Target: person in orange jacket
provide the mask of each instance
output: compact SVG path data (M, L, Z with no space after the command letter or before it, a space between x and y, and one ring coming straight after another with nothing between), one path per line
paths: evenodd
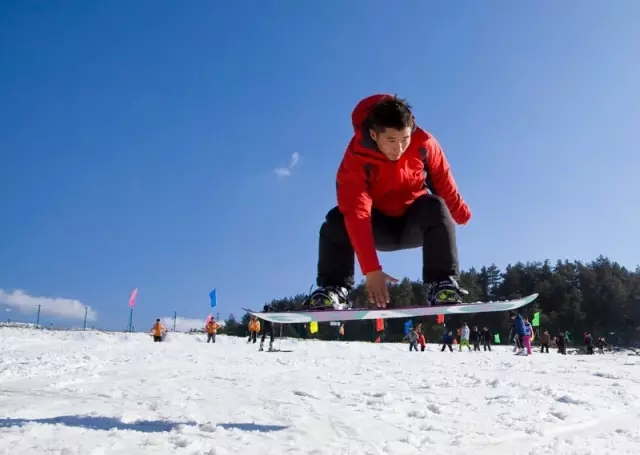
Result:
M215 344L216 332L217 334L217 329L221 327L221 325L215 321L216 320L212 317L206 325L205 328L206 331L208 336L207 339L207 343L211 342Z
M257 335L260 331L260 323L257 317L254 314L248 324L249 334L248 342L249 344L252 340L255 344L257 340Z
M155 324L154 325L151 330L153 334L154 342L162 342L163 340L163 334L167 331L165 327L161 324L160 319L157 319Z
M370 300L378 307L385 308L390 300L387 283L398 281L383 270L376 251L394 251L421 247L423 255L423 280L425 284L427 299L426 305L459 304L468 292L460 287L455 279L459 272L455 224L466 225L471 217L471 212L458 190L445 154L434 136L417 126L411 107L405 100L386 94L377 94L361 100L352 112L353 135L337 172L336 187L338 205L328 212L320 230L317 288L305 301L309 309L344 309L352 306L347 297L354 284L354 253L358 259Z

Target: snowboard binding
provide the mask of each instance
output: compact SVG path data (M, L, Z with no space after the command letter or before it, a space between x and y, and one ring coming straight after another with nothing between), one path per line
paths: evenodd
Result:
M325 286L317 289L311 293L304 303L305 308L309 310L340 310L349 309L352 307L352 303L348 299L348 289L344 287L332 286Z

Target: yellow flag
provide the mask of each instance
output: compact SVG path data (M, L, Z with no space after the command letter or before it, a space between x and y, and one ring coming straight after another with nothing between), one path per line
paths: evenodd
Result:
M312 321L309 326L309 330L311 334L316 333L318 330L318 324L316 321Z

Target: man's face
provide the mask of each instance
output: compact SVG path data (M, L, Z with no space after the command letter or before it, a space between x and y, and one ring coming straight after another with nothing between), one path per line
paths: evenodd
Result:
M370 130L371 138L376 142L379 149L389 160L397 161L407 149L409 147L411 140L411 128L408 127L401 130L390 128L386 128L383 132L377 133L374 130Z

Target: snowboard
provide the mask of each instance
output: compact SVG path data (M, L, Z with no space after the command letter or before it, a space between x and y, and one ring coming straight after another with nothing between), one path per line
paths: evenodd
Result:
M284 312L258 312L248 309L243 310L264 320L276 323L300 323L321 322L363 320L398 318L409 318L426 316L462 314L508 311L522 307L532 302L538 297L537 293L522 298L504 301L476 302L448 305L441 305L418 307L371 309L315 310Z

